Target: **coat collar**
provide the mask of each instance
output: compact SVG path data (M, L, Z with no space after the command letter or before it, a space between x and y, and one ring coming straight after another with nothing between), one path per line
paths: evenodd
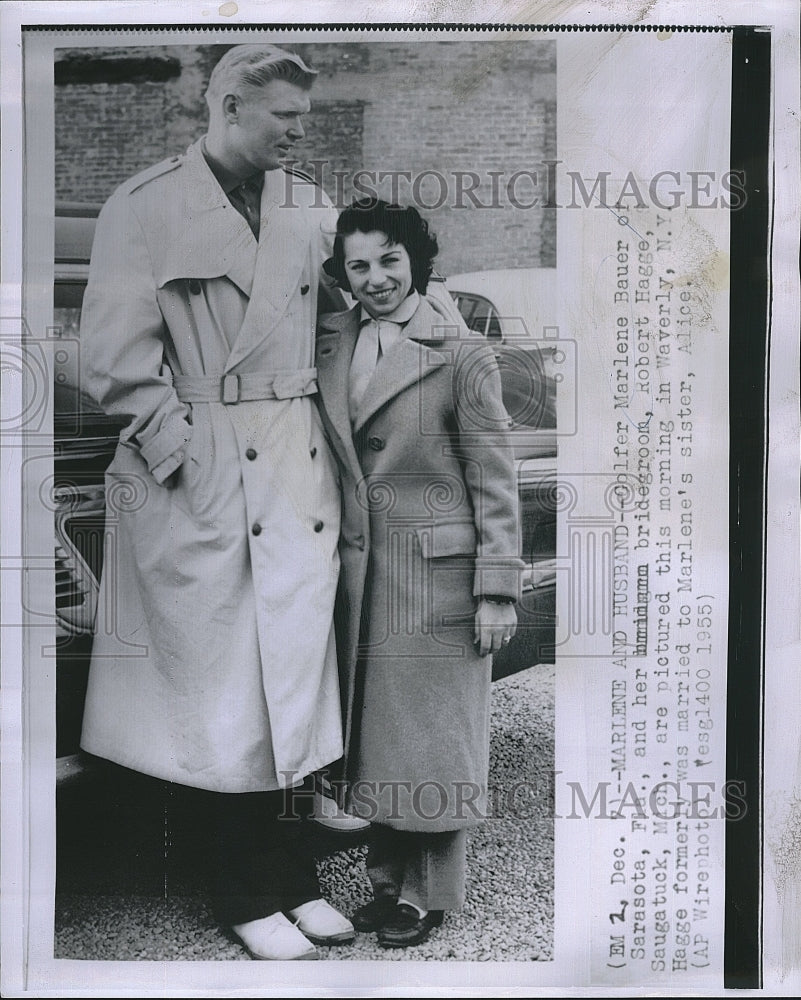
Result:
M226 276L250 299L242 326L234 342L226 367L229 371L250 353L274 328L286 310L310 253L311 230L307 206L300 201L286 205L287 188L285 171L280 168L265 173L262 193L260 238L257 242L246 220L231 204L204 157L200 140L188 148L181 170L179 210L183 226L176 238L168 241L159 260L154 263L159 287L176 278L210 278ZM295 199L302 199L302 191L291 189Z
M180 174L180 181L183 204L181 210L183 227L174 239L167 244L157 266L156 279L160 287L177 278L209 278L227 276L248 296L251 292L254 267L258 245L247 222L231 204L204 158L200 140L188 148Z
M405 338L427 343L433 347L440 345L447 346L446 342L461 339L464 331L454 325L442 311L433 307L429 299L424 296L419 296L417 309L405 325L404 330ZM355 343L355 338L358 334L362 317L361 306L357 304L349 310L323 315L320 319L321 333L342 333L345 337L352 335Z
M382 323L407 324L411 319L419 306L420 298L419 293L414 289L400 304L393 312L376 318L371 316L364 306L360 306L360 327L370 322Z
M246 220L231 204L202 154L202 138L188 148L180 174L182 228L176 237L168 242L156 267L159 287L176 278L208 278L228 276L248 297L252 297L257 257L264 257L266 262L262 269L271 271L270 301L279 309L289 295L284 284L298 277L298 269L308 245L307 219L304 207L298 203L286 207L287 188L285 171L280 168L265 173L262 193L260 238L257 242Z
M352 429L348 401L348 380L350 364L359 330L360 310L358 306L344 313L330 314L321 320L321 333L339 334L336 338L322 337L318 347L317 362L320 392L330 417L339 435L345 440L361 429L374 414L393 397L451 360L446 326L442 317L421 297L419 307L404 328L404 337L382 359L368 384Z

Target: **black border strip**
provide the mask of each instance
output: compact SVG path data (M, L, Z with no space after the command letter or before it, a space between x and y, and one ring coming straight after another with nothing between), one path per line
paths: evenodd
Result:
M736 29L726 25L583 24L479 23L462 22L446 23L406 23L402 22L348 23L317 23L309 24L287 23L210 24L206 22L201 24L180 24L140 23L112 25L104 24L22 24L20 29L34 31L92 31L101 32L170 30L179 31L250 31L273 30L312 31L335 31L342 30L371 32L382 31L408 31L437 32L463 30L498 32L597 32L601 31L630 32L731 32Z
M766 525L767 361L769 342L769 272L771 69L771 36L769 32L740 26L734 29L732 52L731 124L731 170L743 172L747 199L743 207L731 213L730 330L730 419L729 600L726 779L743 784L746 813L726 822L726 888L724 959L724 987L728 989L758 989L763 986L761 946L762 932L761 878L762 864L762 777L764 617L764 561Z

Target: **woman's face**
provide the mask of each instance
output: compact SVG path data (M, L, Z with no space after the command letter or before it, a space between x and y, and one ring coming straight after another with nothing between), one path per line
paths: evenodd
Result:
M412 290L411 262L407 251L403 245L391 243L387 234L377 231L368 233L356 232L343 237L344 264L346 273L353 295L374 318L389 314L399 306Z

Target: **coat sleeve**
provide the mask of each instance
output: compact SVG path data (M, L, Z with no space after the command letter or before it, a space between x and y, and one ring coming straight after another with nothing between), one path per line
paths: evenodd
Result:
M498 595L520 600L522 572L525 565L520 556L519 506L516 469L510 433L510 420L502 400L500 372L492 349L484 343L463 345L458 351L454 374L454 392L459 441L459 452L464 465L464 475L473 506L477 539L477 552L473 596Z
M98 218L81 321L81 352L82 386L105 412L131 420L121 435L122 442L137 449L159 483L180 465L192 432L188 408L179 401L172 384L172 376L164 362L164 338L168 332L156 296L156 282L144 233L127 192L118 192L106 203Z
M317 317L318 321L324 314L345 311L353 304L347 300L341 289L337 287L334 281L323 269L324 262L333 255L333 247L336 230L338 215L337 211L327 194L319 188L318 195L322 202L322 207L320 211L320 228L322 236L320 243L320 254L318 276L318 296Z

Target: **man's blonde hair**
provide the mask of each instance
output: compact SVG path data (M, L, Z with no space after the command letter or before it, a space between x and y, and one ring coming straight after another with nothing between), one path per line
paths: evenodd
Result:
M273 80L283 80L305 89L310 89L317 73L296 53L271 44L244 44L228 50L215 66L211 73L206 93L206 101L211 106L212 102L228 93L238 93L247 87L256 88L264 86Z

